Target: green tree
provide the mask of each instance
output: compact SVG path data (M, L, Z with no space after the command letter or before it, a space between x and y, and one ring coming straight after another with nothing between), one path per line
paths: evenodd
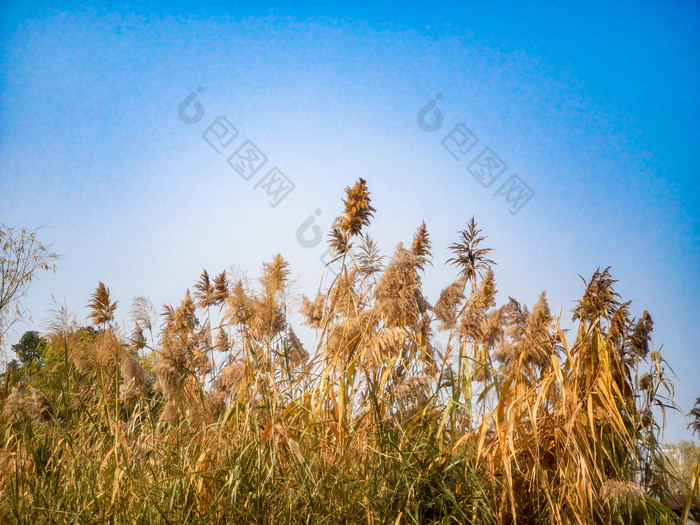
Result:
M47 340L39 335L38 331L28 331L23 334L18 343L12 346L12 350L16 355L22 365L34 363L40 367L46 354L47 344Z

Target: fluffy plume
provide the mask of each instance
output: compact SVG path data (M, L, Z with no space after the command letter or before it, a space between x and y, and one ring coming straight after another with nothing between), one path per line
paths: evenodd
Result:
M414 257L416 267L420 270L424 270L425 263L429 262L431 245L425 222L422 222L415 235L412 244L411 251Z
M399 355L403 348L405 335L402 329L398 328L384 329L371 339L367 345L367 355L370 364L374 367L387 363Z
M215 392L223 394L227 398L234 397L239 390L239 387L245 377L245 366L241 363L231 363L223 368L212 385Z
M64 337L69 333L75 331L79 325L78 321L75 315L69 310L65 304L58 303L52 295L53 306L49 311L51 315L50 319L47 324L48 335L53 336Z
M483 320L480 327L480 337L477 342L487 348L491 348L503 337L503 313L501 309L496 309L487 315Z
M649 350L649 343L650 335L653 329L653 322L650 314L646 311L644 311L642 316L635 325L629 339L627 351L634 358L639 359L639 358L643 359L647 357Z
M175 396L179 391L182 383L184 379L184 375L179 367L169 359L163 357L153 368L153 370L156 375L158 386L162 392L169 396Z
M652 376L648 373L646 373L642 375L642 376L639 380L639 388L642 390L650 390L652 386Z
M175 333L181 334L193 331L199 323L199 321L196 316L196 308L188 289L184 298L180 306L175 311L172 327Z
M214 282L214 291L212 297L213 300L216 305L220 305L224 303L229 296L228 282L226 273L227 272L223 271L215 277Z
M329 264L335 261L344 254L350 251L352 245L349 241L349 236L342 231L338 224L341 218L338 218L330 230L328 243L332 250L333 258L329 263Z
M144 296L134 297L129 312L133 322L143 330L153 331L153 321L156 315L155 308L150 300Z
M305 319L305 324L306 324L314 328L320 328L324 316L325 306L325 297L319 293L313 303L304 295L302 298L302 304L300 310Z
M360 178L354 186L346 188L346 198L343 202L345 206L345 215L336 219L336 225L341 232L349 236L357 235L361 231L362 227L368 225L373 214L376 210L370 205L370 194L364 179Z
M687 415L690 420L689 427L696 435L700 436L700 398L697 398L694 406L692 410Z
M264 264L264 271L260 281L264 288L265 293L269 298L273 298L277 297L279 293L284 291L287 283L288 277L290 273L288 264L279 253L274 256L272 262Z
M526 308L522 308L517 302L511 299L511 303L504 309L504 315L507 325L507 336L494 355L494 359L502 363L502 372L507 376L516 370L528 371L536 367L543 367L548 365L555 350L556 339L552 333L554 319L550 312L546 299L546 295L543 291L532 312L528 313Z
M482 339L482 325L486 318L487 312L495 303L496 286L493 271L489 267L485 276L482 280L479 287L468 300L468 306L459 321L459 331L461 335L476 343L481 343Z
M421 312L419 301L423 298L420 292L420 282L415 259L412 253L399 244L389 264L376 287L376 305L388 326L414 326L418 324Z
M121 343L117 337L111 329L100 334L99 335L96 341L97 345L95 353L98 364L103 367L115 367L119 364L120 354L124 351Z
M163 408L161 416L162 420L168 422L174 422L178 420L180 416L180 412L177 406L172 402L167 402Z
M145 373L138 360L131 352L127 352L122 360L121 367L121 371L123 382L120 388L120 398L125 404L130 405L137 399L144 394L145 384Z
M255 298L252 302L253 315L250 324L250 332L253 337L260 340L271 338L280 333L284 328L286 324L286 317L282 308L273 299L267 298Z
M217 335L215 340L214 347L217 351L223 352L227 352L231 349L231 345L228 334L226 332L223 327L219 327L217 331Z
M87 306L91 311L87 318L94 320L93 321L95 325L103 325L112 322L114 319L114 313L117 307L118 301L111 303L109 288L105 286L103 282L100 281Z
M384 267L382 260L386 257L380 255L379 249L374 240L366 234L363 234L357 257L357 261L360 272L365 276L369 276L382 271Z
M455 327L457 316L457 308L464 298L464 292L466 281L464 278L460 278L442 291L433 311L437 319L440 321L442 330L449 330Z
M211 282L208 272L204 269L198 282L194 286L194 296L197 301L197 305L202 308L206 308L214 304L214 287Z
M308 359L309 355L301 342L298 338L293 329L289 326L287 334L287 347L286 347L289 363L293 365L297 365L305 363Z
M397 386L394 393L398 400L404 401L411 396L420 392L421 397L428 397L424 395L430 388L433 382L431 377L424 375L420 375L418 376L413 376Z
M329 307L331 312L341 312L349 316L355 315L360 302L360 298L355 290L356 280L356 272L342 272L337 278L330 292L330 303Z
M138 351L144 348L147 344L144 332L142 327L138 324L134 326L134 329L131 336L131 346L134 350Z
M368 225L375 210L370 204L371 201L369 192L364 179L360 178L354 186L345 188L346 197L343 201L345 207L345 211L344 215L337 217L334 222L329 235L329 244L333 249L335 255L345 254L350 248L350 238L359 234L364 226Z
M32 416L36 421L43 422L49 422L55 417L55 411L50 401L42 392L35 388L30 388L31 395L30 404Z
M325 346L325 352L329 355L351 355L360 344L362 342L363 336L369 329L372 324L372 311L362 310L358 316L351 317L344 323L335 325L328 336L327 344Z
M579 319L589 324L593 323L596 319L601 318L610 320L614 315L620 305L619 296L613 289L613 284L618 281L612 279L608 266L602 273L599 268L596 270L588 283L581 277L586 285L586 289L583 298L577 302L577 306L574 310L573 320Z
M234 324L241 326L249 323L250 319L253 314L253 308L252 301L247 295L241 280L238 280L235 285L230 295L227 300L227 318L231 320Z
M163 319L163 323L161 328L163 332L167 331L172 330L172 326L174 322L175 314L175 309L169 304L163 304L162 309L163 307L163 312L160 314Z
M2 419L6 421L10 424L16 423L21 421L27 416L27 404L17 387L12 387L10 393L5 400L2 412Z
M632 301L627 301L618 307L610 321L610 326L608 332L608 336L610 340L616 348L621 349L624 345L628 336L630 320L629 319L629 306Z
M480 310L485 310L495 305L496 285L493 269L488 268L486 274L481 283L478 291L472 298L472 306Z
M398 414L399 421L404 422L409 420L425 407L429 399L432 382L431 376L423 375L410 377L396 387L394 391L395 396L400 409Z
M474 217L473 216L468 225L466 230L459 232L461 240L450 245L449 249L455 255L446 262L456 265L460 268L460 274L468 280L482 275L484 271L490 268L495 262L486 256L493 250L489 248L479 248L480 245L486 238L477 227Z
M606 480L603 484L600 491L600 497L604 504L609 506L614 510L632 510L644 502L645 498L644 490L639 486L632 482L616 480Z

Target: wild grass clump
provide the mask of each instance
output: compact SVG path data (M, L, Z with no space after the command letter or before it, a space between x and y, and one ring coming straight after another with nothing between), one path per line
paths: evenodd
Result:
M290 268L279 254L265 265L257 285L222 272L212 280L206 270L178 306L163 306L159 334L153 306L141 296L131 306L133 328L128 336L113 322L117 305L101 282L88 304L94 327L79 328L65 310L59 309L49 331L46 357L39 368L21 368L3 377L0 458L0 521L4 523L366 523L370 524L427 523L673 523L672 514L662 502L669 496L654 410L668 406L671 389L660 353L649 343L653 323L647 311L636 321L616 292L609 269L594 272L574 310L575 329L567 335L542 294L531 308L513 299L500 307L496 302L495 263L473 218L451 247L455 276L433 306L422 290L423 275L431 261L431 241L425 223L386 260L365 231L374 212L365 180L347 189L343 212L334 222L330 237L333 274L317 294L300 302L305 323L317 332L315 348L306 348L288 321ZM445 349L433 345L437 331L448 341Z

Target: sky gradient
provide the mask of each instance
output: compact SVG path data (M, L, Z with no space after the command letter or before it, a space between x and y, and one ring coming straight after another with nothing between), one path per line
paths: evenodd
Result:
M500 302L511 296L530 305L547 289L550 308L570 323L572 305L595 268L611 266L618 290L637 317L647 308L655 321L653 340L678 376L677 401L685 413L700 394L700 252L699 231L700 6L695 2L635 2L502 3L497 9L489 3L289 3L197 3L196 9L183 3L86 4L23 2L0 6L0 223L23 227L44 226L40 236L62 255L57 272L34 282L25 302L34 320L17 326L15 340L28 327L42 327L53 295L85 319L87 300L100 279L109 286L125 321L130 299L146 294L157 304L179 301L204 268L215 274L232 265L256 279L263 263L279 250L291 264L298 292L312 293L320 279L325 243L303 248L297 240L298 227L311 216L325 232L341 209L342 190L360 177L366 178L377 211L370 230L387 256L425 220L432 237L435 257L424 282L432 302L455 275L455 269L444 265L447 247L474 214L493 248ZM245 181L226 161L244 140L251 140L269 160L263 171L275 165L294 185L293 191L273 208L257 176ZM469 163L487 146L508 165L504 173L487 188L468 172ZM218 116L225 116L240 133L227 150L217 154L201 135ZM515 173L535 194L515 215L497 189ZM442 142L462 122L479 141L460 161L452 157ZM417 114L436 94L444 125L434 132L419 127ZM187 125L178 118L178 106L194 90L205 114L199 123ZM680 416L668 423L668 440L691 437Z

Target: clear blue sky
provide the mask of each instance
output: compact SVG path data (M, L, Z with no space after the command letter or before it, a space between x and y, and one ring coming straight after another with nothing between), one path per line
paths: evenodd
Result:
M262 262L280 250L295 270L298 291L310 291L318 284L323 246L301 247L296 240L297 227L318 209L316 221L325 230L339 210L343 188L362 176L368 181L377 212L372 231L387 255L425 219L435 243L435 263L425 280L433 301L455 272L444 266L445 248L473 214L493 245L501 300L511 295L531 305L545 288L553 310L563 309L565 320L582 287L578 274L589 277L598 266L612 266L619 290L637 316L647 308L655 321L654 341L678 375L677 400L686 413L700 393L699 216L700 8L697 2L579 2L448 3L434 2L333 4L197 3L74 5L67 3L17 2L0 6L0 222L29 227L44 225L43 235L63 257L57 272L34 283L26 302L34 317L17 330L42 325L52 294L80 314L99 279L108 283L125 316L131 297L148 294L156 304L178 301L205 267L213 274L235 264L255 278ZM240 132L228 153L250 139L296 186L277 207L271 207L256 177L244 181L200 136L211 121L223 114ZM489 147L508 165L505 173L486 189L466 169L483 147ZM461 122L479 139L477 145L459 162L440 143ZM498 189L514 173L535 193L515 216ZM189 126L178 120L178 104L198 86L205 118ZM417 124L417 112L439 92L444 125L433 133ZM667 439L689 437L682 419L670 420Z

